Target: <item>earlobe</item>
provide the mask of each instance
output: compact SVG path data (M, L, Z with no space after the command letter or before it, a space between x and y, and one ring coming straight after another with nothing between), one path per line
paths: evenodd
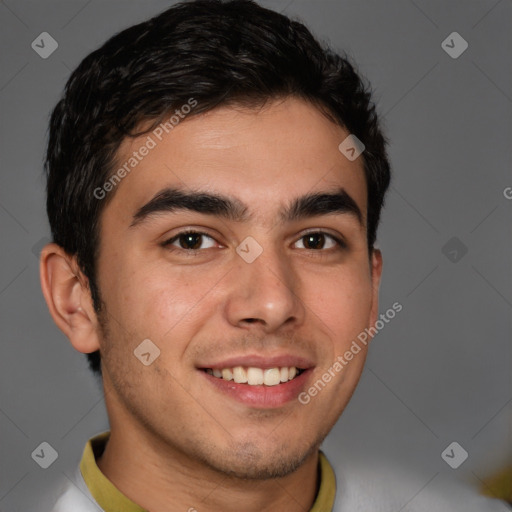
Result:
M59 328L69 339L74 348L80 352L89 353L99 349L98 326L96 314L94 310L86 277L81 272L74 257L69 256L59 245L52 243L45 246L42 251L40 261L40 275L42 291L52 317Z
M371 325L374 325L378 318L379 302L379 291L381 279L383 263L382 252L378 249L373 249L372 253L371 262L372 284L372 304L370 316L371 320Z

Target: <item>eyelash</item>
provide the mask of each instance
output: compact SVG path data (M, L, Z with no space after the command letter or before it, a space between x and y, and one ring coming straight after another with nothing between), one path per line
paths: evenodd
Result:
M215 240L214 238L207 233L196 230L186 230L176 234L176 235L162 243L161 246L171 251L181 251L191 256L195 256L206 249L186 249L179 247L172 247L172 244L178 240L182 236L190 234L200 235ZM310 231L302 235L297 241L302 239L310 235L322 235L333 240L336 244L338 248L322 249L303 249L312 252L320 253L325 253L334 250L338 251L347 249L347 245L342 239L324 231L318 230L320 231Z

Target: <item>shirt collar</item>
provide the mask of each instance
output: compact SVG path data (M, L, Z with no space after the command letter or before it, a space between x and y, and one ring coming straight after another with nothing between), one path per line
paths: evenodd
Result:
M111 432L106 431L90 439L85 446L80 464L80 471L91 494L105 512L115 512L121 510L125 512L146 512L145 510L121 493L101 471L97 465L96 460L102 454ZM319 470L320 484L316 499L310 512L323 512L332 511L336 490L335 474L325 455L320 450L319 457Z

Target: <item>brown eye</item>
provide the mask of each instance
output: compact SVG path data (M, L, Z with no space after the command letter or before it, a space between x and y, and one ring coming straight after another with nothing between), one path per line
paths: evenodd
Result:
M319 233L318 234L314 233L316 234L310 234L306 235L303 239L305 242L305 247L309 249L322 249L325 243L325 237L323 234Z
M190 233L186 234L183 234L179 236L178 240L181 248L186 249L192 249L196 250L200 248L202 240L202 235L195 233Z
M302 242L302 248L310 250L330 249L337 246L340 247L344 247L344 244L339 240L333 236L323 232L313 232L305 235L300 238L296 243Z
M192 251L214 247L215 243L213 238L204 233L191 231L180 233L163 244L165 246L172 246L174 248Z

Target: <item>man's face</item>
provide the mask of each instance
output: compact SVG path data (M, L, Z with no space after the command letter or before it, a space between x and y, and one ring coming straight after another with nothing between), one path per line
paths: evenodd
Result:
M98 284L106 310L101 350L104 380L112 426L138 433L153 447L168 449L216 469L242 477L265 478L289 473L317 448L346 405L359 379L367 352L363 349L305 406L296 397L310 388L348 349L357 335L376 320L380 258L369 258L366 239L366 189L362 157L350 162L337 148L349 133L331 122L313 106L297 99L271 103L261 110L222 108L183 121L156 145L117 187L114 197L102 213ZM217 200L200 200L202 211L170 205L177 189L184 195L200 192L228 199L237 206L230 216ZM343 189L363 214L360 220L350 205L318 197L289 211L291 205L304 195L339 194ZM160 355L147 367L133 353L146 338L159 348ZM125 141L117 154L120 166L147 140L147 135ZM165 189L175 190L151 208L140 209ZM250 383L239 383L214 376L221 372L228 378L234 367L238 381L248 375ZM303 371L291 381L286 381L295 371L281 368L297 367ZM265 369L269 385L256 385Z

